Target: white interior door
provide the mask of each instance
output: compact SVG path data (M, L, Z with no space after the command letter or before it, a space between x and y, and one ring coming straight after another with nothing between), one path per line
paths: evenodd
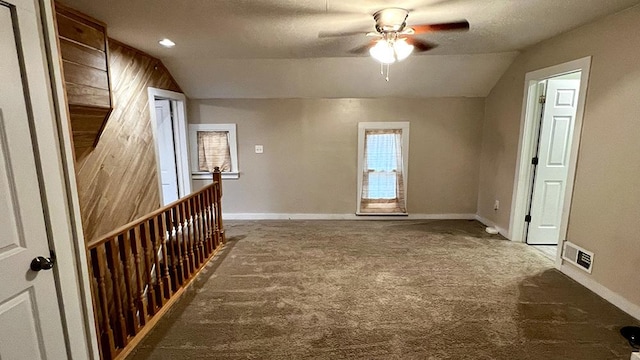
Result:
M160 165L163 202L164 205L168 204L179 199L178 180L177 173L175 149L173 121L172 119L170 101L168 100L155 100L157 128L157 141Z
M538 164L535 174L530 214L531 218L528 230L527 243L541 245L558 245L568 172L568 163L570 158L571 144L577 108L580 80L552 79L547 82L546 102L540 132L538 156Z
M38 28L34 6L35 2L7 0L0 3L0 207L0 300L0 359L65 359L67 355L53 270L34 271L29 268L32 260L39 256L44 257L41 265L45 265L45 258L51 257L49 247L30 125L37 120L32 118L30 109L50 104L32 103L25 83L28 75L25 71L25 62L42 60L21 57L23 47L30 47L34 45L25 42L39 39L34 36L23 36L28 32ZM39 49L41 44L34 44Z

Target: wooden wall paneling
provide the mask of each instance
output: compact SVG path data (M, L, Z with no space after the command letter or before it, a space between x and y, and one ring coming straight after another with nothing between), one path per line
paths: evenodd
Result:
M86 21L87 16L74 11L60 4L56 3L58 31L59 36L63 37L102 51L106 51L106 37L105 33L106 29L99 21L95 20L90 23Z
M105 71L107 71L107 59L104 52L89 47L63 38L60 38L60 48L62 59L71 62Z
M104 122L105 117L110 109L111 104L110 91L106 89L101 89L89 86L67 83L66 85L67 99L71 111L83 105L88 106L94 110L98 110L102 115L102 121ZM73 105L79 105L78 107L72 108ZM78 129L73 128L74 134ZM72 111L71 116L75 115ZM96 136L94 133L94 139Z
M77 158L84 157L95 145L96 139L95 137L98 132L99 134L104 124L104 120L105 114L103 110L99 109L74 105L70 104L70 120L74 135L74 146ZM66 90L69 91L69 86ZM72 98L69 94L68 97Z
M65 77L65 82L73 84L83 85L96 88L109 90L109 84L108 75L106 71L101 70L63 60L63 65Z
M108 42L109 63L113 102L113 109L94 150L87 154L77 162L77 179L85 238L90 241L160 207L160 199L156 167L155 147L152 135L147 88L152 87L181 92L180 88L161 62L157 59L110 38Z
M62 67L73 138L76 161L86 155L98 141L105 123L112 108L112 97L110 91L110 87L106 25L102 22L55 2L55 13ZM77 128L86 117L88 108L97 111L90 111L91 124L87 126L82 126L83 130ZM98 113L102 113L102 126L94 126L95 118Z

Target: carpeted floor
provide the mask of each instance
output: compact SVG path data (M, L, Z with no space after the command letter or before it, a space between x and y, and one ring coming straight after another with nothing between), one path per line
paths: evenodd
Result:
M554 269L552 261L535 249L485 233L483 225L474 221L254 221L225 223L229 241L224 250L211 262L191 289L140 345L130 359L298 359L304 358L423 359L628 359L632 349L618 333L619 327L638 323L629 316Z

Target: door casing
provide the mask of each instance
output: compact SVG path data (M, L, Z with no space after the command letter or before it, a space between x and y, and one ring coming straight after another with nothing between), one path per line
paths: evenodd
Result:
M187 138L188 134L186 110L186 98L184 94L167 90L148 87L149 107L156 159L158 184L161 198L163 192L162 186L159 149L157 122L155 106L155 100L164 99L171 101L172 106L175 111L173 119L174 130L175 152L179 197L185 196L191 193L192 186L189 168L189 159ZM163 206L161 199L160 206Z
M175 139L177 135L173 125L174 110L171 105L171 100L163 99L156 99L155 104L157 137L158 145L156 149L158 155L160 171L159 175L162 184L161 201L162 205L164 206L179 199L180 197L178 185L178 174L176 164Z
M579 95L569 162L567 182L562 212L562 219L560 229L560 243L566 239L568 221L572 198L580 139L591 64L591 56L530 72L526 74L524 85L524 94L520 130L517 162L514 183L508 238L513 241L524 242L526 237L525 215L527 214L529 198L531 191L531 178L532 174L531 159L534 155L535 147L537 122L539 121L538 100L538 83L546 79L574 72L581 71ZM562 262L561 255L561 246L559 246L555 265L560 266Z

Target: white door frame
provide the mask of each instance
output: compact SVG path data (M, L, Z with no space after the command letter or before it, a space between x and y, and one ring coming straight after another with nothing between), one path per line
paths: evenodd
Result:
M156 159L160 200L160 207L164 204L162 198L163 194L162 187L158 138L158 133L155 106L155 101L161 99L170 100L175 113L173 119L173 123L175 131L174 142L176 142L175 152L179 197L183 197L191 193L192 186L189 165L188 145L187 141L188 135L186 110L186 98L184 94L172 91L148 87L149 107Z
M39 100L51 105L47 108L33 108L35 119L39 119L33 135L38 146L35 156L39 159L39 165L42 176L41 183L45 209L48 220L51 243L56 253L55 277L68 350L70 359L99 359L97 339L94 320L87 256L82 226L75 174L75 165L69 117L67 107L54 19L53 1L37 0L37 13L33 15L38 17L41 28L31 33L21 33L23 37L38 37L46 59L34 49L25 49L25 59L42 59L42 65L29 71L42 72L42 76L50 81L46 84L35 84L31 87L32 97L47 97ZM28 0L13 0L19 4L34 3Z
M525 223L524 219L527 212L528 199L532 190L531 178L532 174L531 158L534 156L536 135L535 130L540 119L536 115L538 102L537 85L539 81L569 73L581 71L580 88L568 169L568 174L562 213L559 244L566 239L568 220L571 206L581 131L591 63L591 56L565 63L526 73L518 152L509 229L509 239L518 242L525 242ZM560 255L561 251L560 246L555 264L561 264Z

